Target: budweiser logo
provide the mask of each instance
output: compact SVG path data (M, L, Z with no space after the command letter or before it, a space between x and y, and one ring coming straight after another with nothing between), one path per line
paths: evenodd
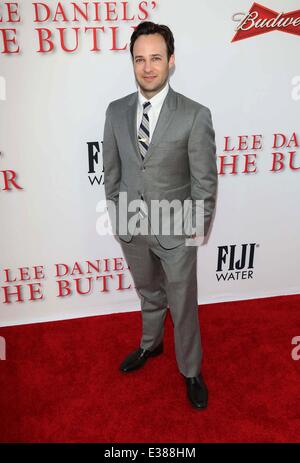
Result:
M247 14L241 13L236 13L233 17L233 21L238 21L238 25L236 28L236 33L231 42L233 42L244 39L276 30L298 35L300 35L300 10L297 10L286 13L281 12L279 13L257 3L254 3Z

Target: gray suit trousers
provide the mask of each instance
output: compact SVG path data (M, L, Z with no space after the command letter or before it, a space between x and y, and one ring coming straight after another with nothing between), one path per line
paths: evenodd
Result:
M197 246L186 246L184 238L181 245L171 249L166 249L161 246L155 235L133 235L131 242L119 241L131 273L137 293L141 301L142 325L142 335L140 347L144 349L152 350L162 341L164 332L164 322L167 311L167 306L169 306L174 328L174 336L176 359L179 370L185 377L193 377L198 375L201 369L202 351L198 313L197 288Z

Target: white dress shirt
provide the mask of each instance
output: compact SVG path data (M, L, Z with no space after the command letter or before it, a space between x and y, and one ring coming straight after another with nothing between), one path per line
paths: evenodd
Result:
M137 120L137 135L141 124L143 112L143 105L146 101L150 101L151 106L148 112L149 120L149 127L150 131L149 142L151 142L152 135L154 131L161 109L164 101L169 89L169 82L167 81L166 85L155 95L151 99L147 99L141 92L140 87L138 87L138 97Z

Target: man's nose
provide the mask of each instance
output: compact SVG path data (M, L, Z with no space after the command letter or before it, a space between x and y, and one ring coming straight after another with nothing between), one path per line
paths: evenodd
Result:
M148 73L151 72L152 68L152 64L151 60L145 60L144 67L144 71Z

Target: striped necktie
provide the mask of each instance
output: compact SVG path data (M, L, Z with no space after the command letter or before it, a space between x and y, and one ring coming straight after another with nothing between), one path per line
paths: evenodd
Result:
M150 141L150 137L149 120L148 111L150 110L151 106L151 105L150 101L148 101L143 104L143 114L141 124L139 128L138 135L138 139L139 147L142 158L143 160L145 156L149 147Z

